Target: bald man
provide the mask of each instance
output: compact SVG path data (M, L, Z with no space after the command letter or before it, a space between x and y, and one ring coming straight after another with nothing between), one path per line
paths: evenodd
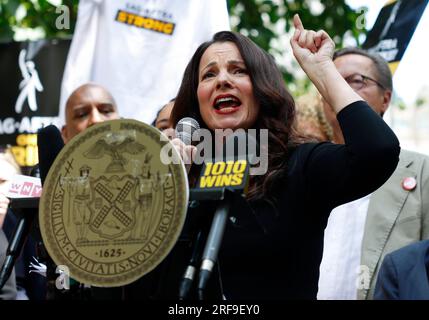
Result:
M71 94L66 103L65 116L65 124L62 128L61 132L65 143L69 141L76 135L92 125L109 120L118 119L119 117L115 100L109 92L100 85L89 83L79 87Z
M65 124L61 130L61 132L65 145L75 136L86 129L98 123L119 118L116 102L110 93L102 86L93 83L89 83L81 86L74 90L66 102L65 115ZM55 283L53 282L48 284L48 299L81 299L81 293L79 289L79 284L77 283L68 290L59 292L55 288ZM55 271L55 266L51 266Z

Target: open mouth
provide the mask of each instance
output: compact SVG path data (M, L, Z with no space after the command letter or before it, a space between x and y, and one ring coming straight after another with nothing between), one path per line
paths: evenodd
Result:
M220 96L216 98L213 105L217 112L220 113L228 113L236 111L241 105L241 101L237 98L229 95L230 96Z

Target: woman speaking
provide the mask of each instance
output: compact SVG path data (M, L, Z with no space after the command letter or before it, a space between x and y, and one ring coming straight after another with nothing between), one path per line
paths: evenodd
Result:
M334 43L325 31L305 30L297 14L294 18L295 32L291 40L291 45L295 58L323 97L335 110L345 138L345 146L328 143L301 143L292 128L295 114L294 100L286 88L281 74L272 57L247 38L237 33L221 32L215 34L212 40L201 45L196 51L186 69L172 114L172 120L175 125L182 117L194 117L202 127L210 130L221 129L268 129L268 172L264 175L251 177L247 198L253 210L249 212L238 214L228 221L218 259L224 298L229 299L315 299L323 247L323 236L329 213L334 207L361 197L374 191L387 180L397 165L400 147L396 136L376 113L353 90L339 74L332 61ZM184 149L188 154L193 152L189 146Z

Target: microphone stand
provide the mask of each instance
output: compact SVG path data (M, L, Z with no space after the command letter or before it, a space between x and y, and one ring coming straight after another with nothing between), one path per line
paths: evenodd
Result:
M192 288L194 281L196 273L198 272L197 265L200 261L203 248L204 241L203 236L203 231L199 230L196 235L190 261L189 262L182 279L179 289L179 300L185 300L188 296Z
M212 225L206 242L206 246L204 250L203 257L200 270L198 282L198 300L204 300L204 292L206 288L214 267L217 261L218 252L220 248L223 238L224 232L229 214L229 210L231 206L229 199L222 199L214 215Z
M205 202L203 201L217 202L217 208L214 214L209 234L204 237L202 235L203 231L199 231L196 238L190 261L184 273L179 289L179 299L183 300L188 297L193 285L194 280L198 275L198 282L196 287L198 299L203 300L205 296L205 291L214 267L217 262L218 252L222 241L223 235L229 215L230 208L238 206L250 212L251 209L242 193L227 187L217 188L218 189L204 190L196 188L190 190L190 201ZM214 239L217 238L217 243L213 247ZM194 267L201 265L199 269ZM203 238L207 239L204 244ZM222 288L221 282L219 287Z

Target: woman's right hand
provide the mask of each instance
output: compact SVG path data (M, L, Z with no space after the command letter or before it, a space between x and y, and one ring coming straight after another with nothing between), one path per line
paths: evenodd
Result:
M335 44L328 34L323 30L316 31L304 29L303 25L298 14L295 14L293 20L295 28L294 34L290 41L293 52L294 55L300 65L310 78L316 73L330 64L332 67L332 59L335 48Z
M185 145L180 139L176 138L175 138L171 140L171 142L181 157L185 165L187 172L189 173L191 166L196 155L197 149L195 146L189 145Z

